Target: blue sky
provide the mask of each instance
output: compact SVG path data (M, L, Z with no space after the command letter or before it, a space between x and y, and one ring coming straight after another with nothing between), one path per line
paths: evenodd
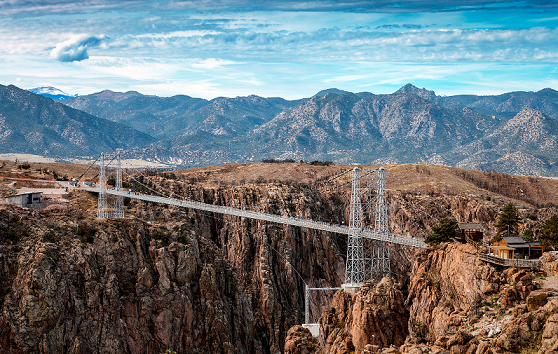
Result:
M558 1L417 0L337 1L290 0L284 1L201 0L197 1L103 0L0 0L0 83L23 87L54 86L72 94L87 94L107 89L118 91L136 90L142 93L164 96L183 94L211 99L220 96L232 97L253 94L294 99L310 96L323 89L333 87L354 92L390 93L407 83L434 90L439 94L495 94L517 90L536 91L546 87L558 89Z

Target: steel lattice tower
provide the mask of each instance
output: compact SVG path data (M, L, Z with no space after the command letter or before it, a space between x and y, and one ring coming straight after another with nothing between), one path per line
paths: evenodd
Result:
M100 218L106 218L110 217L110 209L108 205L106 189L105 157L104 153L101 153L100 160L99 186L98 208L98 212L97 216Z
M352 287L359 287L365 279L365 267L364 250L362 234L362 210L360 190L360 181L359 170L356 166L353 170L352 192L351 195L350 214L349 233L347 249L347 256L345 286Z
M114 209L112 213L112 218L124 218L123 196L114 196ZM120 153L117 153L117 162L116 181L115 188L118 192L122 190L122 172L121 157Z
M106 187L107 186L106 169L105 161L106 155L101 152L100 161L99 186L98 211L97 217L102 218L124 218L123 197L121 196L115 196L113 207L109 206ZM117 160L116 177L115 190L122 191L122 170L120 153L115 156Z
M387 210L386 185L385 174L385 169L381 166L378 172L377 189L376 193L375 210L375 222L374 233L390 236L389 229ZM384 241L377 241L374 248L372 246L372 274L380 278L391 274L390 263L389 244Z

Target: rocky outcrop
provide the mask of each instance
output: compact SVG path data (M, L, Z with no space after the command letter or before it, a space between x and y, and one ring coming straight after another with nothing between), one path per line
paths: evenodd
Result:
M465 313L475 308L481 300L483 292L488 292L499 289L497 283L499 279L492 268L488 267L477 268L477 255L476 250L472 245L454 244L444 244L435 250L425 249L418 252L413 268L407 303L410 309L410 315L409 330L412 336L421 339L432 341L451 330L455 330L461 323Z
M304 279L314 285L340 283L337 271L344 263L326 234L228 217L219 216L131 201L126 211L128 218L121 220L102 220L90 218L88 210L95 212L94 203L88 204L85 192L67 207L30 212L5 204L0 204L0 306L0 353L160 353L168 349L181 353L282 353L289 327L302 322L304 311ZM235 192L227 189L199 190L203 201L233 205L258 197L257 191ZM295 207L305 209L303 200Z
M558 275L558 251L551 251L549 252L545 252L540 259L540 265L542 270L549 276L554 276Z
M318 353L319 347L316 339L312 335L309 330L299 325L298 325L291 328L287 333L287 337L285 343L284 354L307 354Z
M323 314L320 320L321 329L320 342L324 353L348 353L354 351L360 354L368 345L379 346L400 345L404 343L407 333L408 312L404 305L404 297L397 283L393 279L386 277L379 283L375 285L369 281L365 282L361 287L358 293L352 296L341 289L335 295L332 308Z

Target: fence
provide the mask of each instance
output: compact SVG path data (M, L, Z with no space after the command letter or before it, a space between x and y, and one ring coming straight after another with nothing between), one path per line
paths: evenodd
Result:
M484 253L479 253L479 259L490 263L498 265L507 267L530 268L534 268L538 267L539 263L538 259L533 260L517 259L506 259L498 257Z

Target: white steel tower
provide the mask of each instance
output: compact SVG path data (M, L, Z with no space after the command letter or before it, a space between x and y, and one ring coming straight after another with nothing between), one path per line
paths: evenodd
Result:
M113 218L124 218L123 196L114 196L114 209L112 215ZM122 170L121 157L120 153L117 153L117 165L115 189L118 191L122 191Z
M377 189L376 193L375 210L375 223L374 232L381 235L390 236L389 229L387 211L386 185L385 174L385 169L381 166L378 172ZM391 274L390 265L389 244L384 241L375 241L375 247L372 247L372 267L371 271L373 276L380 278Z
M363 226L362 221L362 209L360 191L360 181L359 170L356 166L353 170L352 192L351 195L350 213L349 234L347 248L347 253L346 274L344 288L359 288L365 279L365 268L364 251L362 233Z
M98 212L97 216L100 218L106 218L110 217L110 209L108 205L106 189L105 157L104 153L101 153L100 160L99 186L98 208Z
M99 186L98 211L97 217L102 218L124 218L123 196L114 196L114 201L113 206L109 206L107 195L107 187L106 168L105 161L106 155L101 152L100 161ZM122 169L120 152L112 159L117 158L116 178L115 189L121 192L122 188Z

